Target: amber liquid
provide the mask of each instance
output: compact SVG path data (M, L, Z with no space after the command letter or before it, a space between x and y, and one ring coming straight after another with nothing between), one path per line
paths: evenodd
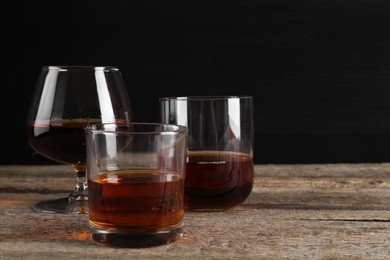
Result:
M205 152L189 152L187 158L185 184L185 208L191 210L221 210L233 207L243 202L248 197L252 190L254 178L254 165L252 159L248 155L240 153L204 151Z
M183 177L176 174L158 171L132 170L126 171L115 171L97 175L88 181L89 197L89 213L90 223L93 228L124 232L128 232L144 234L157 232L171 229L176 227L181 226L184 212L183 202L184 184Z
M90 124L102 123L100 119L77 119L73 120L67 119L61 120L53 120L49 121L33 122L27 125L27 135L29 143L33 149L49 159L66 164L78 164L85 165L86 156L85 137L84 127Z

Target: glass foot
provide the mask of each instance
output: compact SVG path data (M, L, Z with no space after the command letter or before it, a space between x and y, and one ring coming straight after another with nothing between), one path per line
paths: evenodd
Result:
M67 198L63 198L54 200L43 201L36 204L34 209L38 212L50 213L69 214L87 214L88 212L88 200L76 200L65 197Z
M182 224L178 227L173 228L169 230L161 231L157 231L154 233L126 233L118 231L112 230L106 230L95 227L90 221L91 235L92 239L97 242L104 244L108 246L122 248L139 248L152 247L156 246L169 244L174 242L182 237L183 231Z

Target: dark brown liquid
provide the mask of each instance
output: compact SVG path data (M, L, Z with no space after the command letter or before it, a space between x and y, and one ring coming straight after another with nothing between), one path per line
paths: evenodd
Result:
M98 119L86 120L57 120L38 122L34 122L27 125L27 134L28 140L32 148L44 156L55 161L67 164L85 164L86 157L85 136L84 127L90 124L94 124L102 122Z
M147 233L153 233L177 227L181 225L184 212L183 202L184 182L183 178L175 174L153 171L129 170L106 173L97 175L92 179L88 181L89 197L89 216L91 225L94 227L124 232Z
M191 210L223 210L237 205L241 203L248 197L252 190L254 177L254 167L252 159L247 154L224 152L219 154L211 152L190 152L187 159L185 183L185 208Z

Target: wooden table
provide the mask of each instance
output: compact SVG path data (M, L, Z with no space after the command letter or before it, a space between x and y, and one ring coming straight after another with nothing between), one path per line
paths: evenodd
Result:
M226 212L204 213L187 212L185 218L185 234L180 240L168 245L142 249L122 249L112 248L93 242L90 237L87 222L87 215L63 215L34 212L33 207L38 201L57 198L67 195L72 188L74 181L70 167L66 166L0 166L0 259L129 259L133 257L142 258L197 258L218 259L237 258L241 259L282 258L307 259L342 258L390 259L390 164L330 164L328 165L256 165L255 189L244 204Z

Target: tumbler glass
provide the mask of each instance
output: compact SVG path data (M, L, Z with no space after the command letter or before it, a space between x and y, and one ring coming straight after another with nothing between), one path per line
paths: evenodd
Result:
M182 126L152 123L132 123L128 124L109 124L93 125L86 127L87 162L89 207L89 224L92 232L92 237L95 241L116 247L144 247L165 244L175 241L182 235L184 207L183 206L187 129Z
M187 97L165 97L160 99L162 123L182 125L188 128L188 141L185 186L185 206L186 210L203 211L218 211L231 208L245 201L252 191L254 179L253 148L253 98L249 96L191 96Z

